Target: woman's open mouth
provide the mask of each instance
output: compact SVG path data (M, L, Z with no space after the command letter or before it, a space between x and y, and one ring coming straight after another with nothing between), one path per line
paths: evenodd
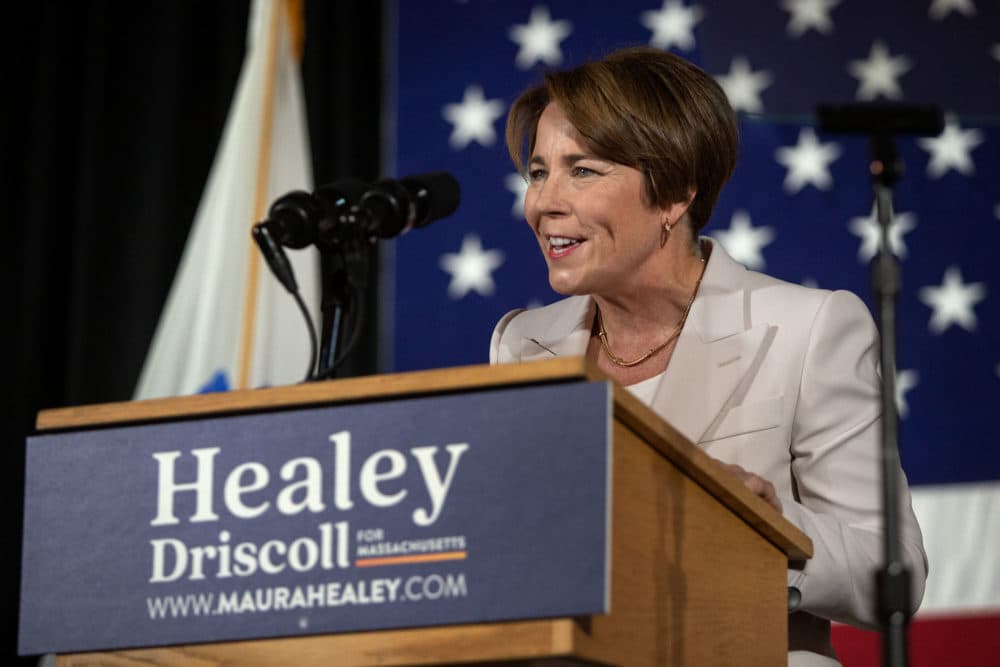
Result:
M554 259L563 257L571 253L578 248L581 244L585 242L585 239L565 237L561 236L546 236L548 244L548 256Z

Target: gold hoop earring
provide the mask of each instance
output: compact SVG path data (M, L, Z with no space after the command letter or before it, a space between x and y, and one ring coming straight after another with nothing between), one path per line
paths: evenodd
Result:
M660 246L661 248L664 247L674 226L668 218L663 224L661 231Z

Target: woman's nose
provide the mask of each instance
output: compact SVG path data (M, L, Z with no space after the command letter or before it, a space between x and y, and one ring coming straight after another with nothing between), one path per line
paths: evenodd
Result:
M529 186L526 196L525 208L529 219L545 215L556 215L565 213L566 209L565 193L558 180L550 176L541 181L537 181Z

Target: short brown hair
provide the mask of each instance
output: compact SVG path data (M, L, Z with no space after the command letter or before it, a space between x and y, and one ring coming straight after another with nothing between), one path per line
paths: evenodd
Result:
M723 90L708 74L681 57L652 48L638 47L615 51L604 58L572 69L545 74L544 82L524 92L514 101L508 114L506 136L507 148L520 174L525 172L526 157L533 151L538 120L547 105L556 102L598 157L641 170L644 176L646 202L660 207L687 200L692 189L697 192L688 212L696 231L707 223L722 187L734 170L737 154L738 130L734 112Z

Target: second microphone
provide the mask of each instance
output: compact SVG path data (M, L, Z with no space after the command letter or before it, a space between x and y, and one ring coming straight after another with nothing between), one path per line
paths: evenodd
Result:
M460 202L460 186L454 177L446 172L434 172L397 179L386 179L370 184L354 179L344 179L319 187L311 194L301 191L291 192L277 199L269 209L267 220L257 223L257 227L266 226L269 235L284 247L301 248L316 243L322 246L334 245L343 237L393 238L417 227L422 227L454 213Z

